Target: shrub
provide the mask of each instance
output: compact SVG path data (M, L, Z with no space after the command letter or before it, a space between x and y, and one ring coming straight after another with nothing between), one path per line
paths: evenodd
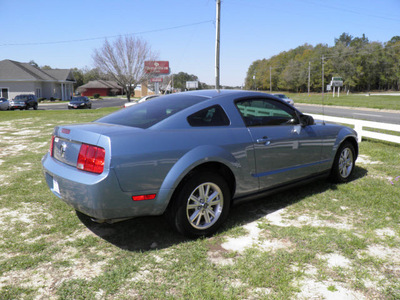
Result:
M100 98L100 94L96 93L93 95L94 99L99 99Z

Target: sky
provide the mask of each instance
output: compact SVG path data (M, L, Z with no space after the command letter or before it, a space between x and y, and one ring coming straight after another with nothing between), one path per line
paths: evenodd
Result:
M35 61L38 65L64 69L75 68L93 68L93 53L95 49L100 49L106 39L111 42L120 36L132 35L147 41L153 51L157 53L159 60L169 61L172 73L184 72L198 76L199 80L212 86L215 82L216 0L79 0L0 0L1 21L0 30L0 60L9 59L21 62ZM221 0L220 72L220 85L243 86L249 66L256 60L267 59L284 51L288 51L306 43L314 46L321 43L333 47L335 39L345 32L354 37L360 37L364 34L370 41L387 42L394 36L400 36L400 0L337 0L333 1L319 0Z

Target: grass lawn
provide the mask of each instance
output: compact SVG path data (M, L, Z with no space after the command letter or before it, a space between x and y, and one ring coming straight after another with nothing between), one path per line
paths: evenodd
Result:
M139 218L111 225L93 223L85 216L76 213L48 190L41 169L41 159L48 149L53 127L59 124L92 121L116 109L69 111L0 111L0 299L265 299L400 299L400 145L363 141L360 145L360 158L357 163L354 180L347 184L335 185L322 180L257 201L233 207L227 222L217 235L206 239L186 240L172 230L163 217ZM367 102L376 98L364 96Z
M323 103L324 105L343 106L365 108L381 109L400 110L400 96L385 96L384 94L375 96L366 96L366 93L362 94L351 94L347 95L343 92L338 98L336 93L334 98L331 93L325 93ZM294 100L295 103L304 103L315 104L322 105L322 94L311 94L308 97L307 93L296 94L292 94L288 93L287 95Z

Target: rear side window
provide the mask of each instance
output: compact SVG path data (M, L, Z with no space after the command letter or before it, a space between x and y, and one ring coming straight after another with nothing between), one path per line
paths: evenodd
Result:
M226 126L230 124L230 123L229 119L224 111L219 105L216 105L202 110L191 115L187 118L188 123L192 126L195 127L218 126Z

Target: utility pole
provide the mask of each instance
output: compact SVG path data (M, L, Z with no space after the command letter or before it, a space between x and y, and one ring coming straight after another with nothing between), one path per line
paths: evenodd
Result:
M324 100L324 55L322 55L322 100Z
M308 76L308 96L310 96L310 76L311 62L309 61Z
M215 56L215 86L216 90L220 90L220 18L221 0L217 0L216 3L216 35Z
M324 87L325 89L324 84L324 55L322 55L322 112L323 116L325 114L324 111ZM325 123L323 119L323 123L325 126Z
M270 65L270 93L272 93L272 76L271 75L272 71L272 67Z

